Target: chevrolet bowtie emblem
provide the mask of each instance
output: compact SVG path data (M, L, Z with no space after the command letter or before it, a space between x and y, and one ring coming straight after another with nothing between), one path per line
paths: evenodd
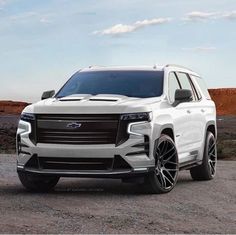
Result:
M68 126L65 127L69 128L76 129L81 127L83 125L81 123L77 122L73 122L66 125Z

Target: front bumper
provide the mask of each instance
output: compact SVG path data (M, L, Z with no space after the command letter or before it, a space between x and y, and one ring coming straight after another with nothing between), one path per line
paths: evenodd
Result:
M38 143L36 144L32 143L29 137L30 131L30 125L26 122L20 121L17 133L17 148L18 152L17 159L17 171L22 171L35 174L50 175L55 175L65 177L101 177L120 178L144 175L154 170L155 161L152 155L152 143L149 143L149 154L141 153L142 147L140 147L145 140L145 136L151 136L151 128L150 123L145 123L135 125L131 131L137 131L143 133L140 135L130 134L129 140L118 146L113 144L93 145L77 145L55 144ZM40 165L32 167L28 163L36 156L41 159L51 158L52 159L63 159L69 158L75 161L82 158L87 160L88 162L92 159L114 159L118 156L126 162L129 167L116 169L111 167L100 170L83 169L71 170L70 168L66 169L48 169L42 168Z

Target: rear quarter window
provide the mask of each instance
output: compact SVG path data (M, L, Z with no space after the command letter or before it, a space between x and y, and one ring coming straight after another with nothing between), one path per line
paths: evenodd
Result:
M205 98L210 100L211 98L206 85L204 80L202 78L192 75L189 76L193 79L192 80L196 82L201 90L202 94L206 97Z

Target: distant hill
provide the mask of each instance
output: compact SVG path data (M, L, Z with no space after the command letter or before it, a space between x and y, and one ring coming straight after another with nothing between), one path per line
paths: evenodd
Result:
M213 100L215 101L217 109L217 114L220 115L236 115L236 88L223 88L219 89L209 89L209 92ZM25 102L9 101L0 101L0 115L3 114L20 114L23 109L29 104Z
M0 101L0 115L3 114L20 114L24 108L28 105L29 105L29 104L25 102L11 101Z
M236 88L222 88L220 89L209 89L209 92L212 98L216 104L217 112L218 115L236 115Z

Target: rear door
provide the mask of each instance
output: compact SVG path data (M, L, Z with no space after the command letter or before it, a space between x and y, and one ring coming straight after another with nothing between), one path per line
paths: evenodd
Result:
M211 98L204 82L202 78L192 75L190 75L190 77L192 81L198 97L198 102L196 102L196 110L198 114L199 124L199 128L196 133L196 137L197 136L202 140L198 142L202 144L202 147L205 143L205 139L206 129L205 131L207 121L210 119L210 121L215 114L215 108L213 104L212 106Z

